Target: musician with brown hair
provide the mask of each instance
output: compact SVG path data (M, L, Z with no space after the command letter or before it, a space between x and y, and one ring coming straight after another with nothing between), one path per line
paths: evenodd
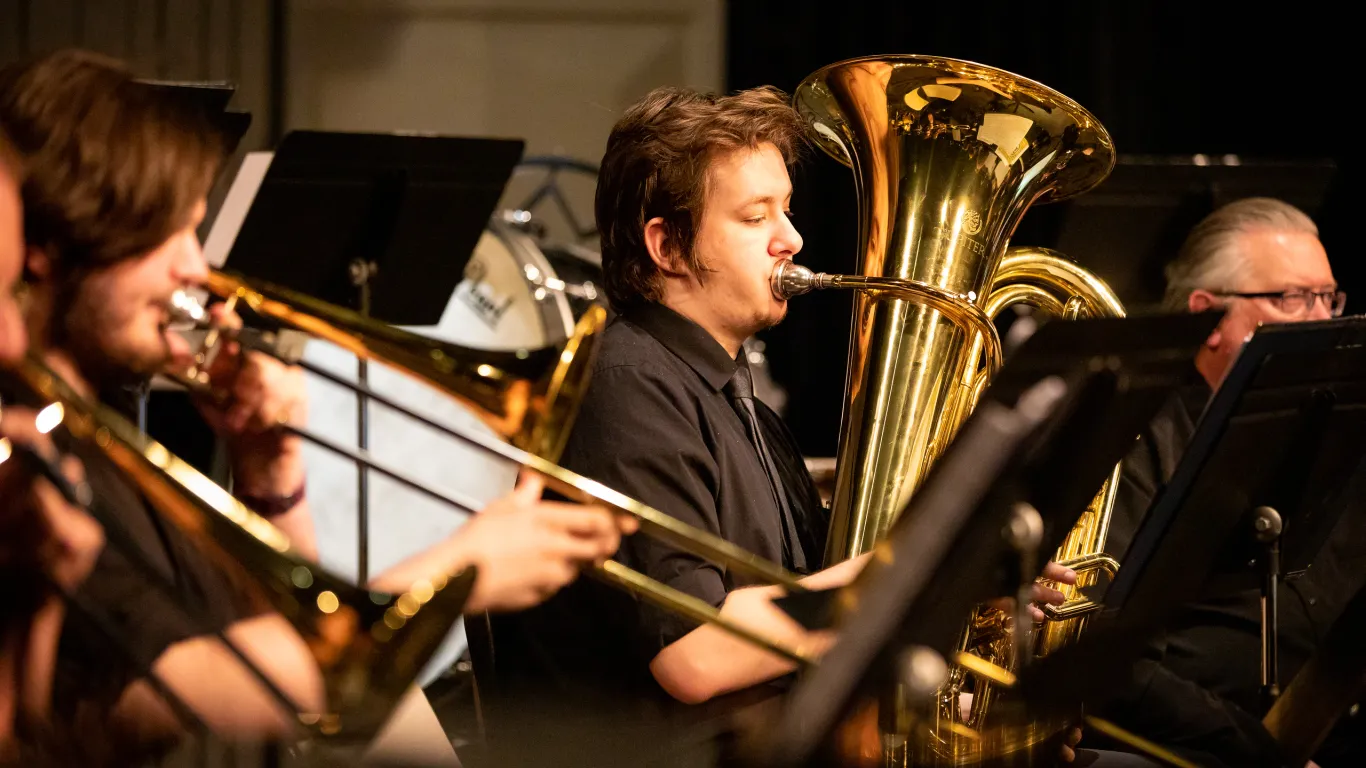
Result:
M596 202L606 292L617 316L607 329L588 392L562 458L565 466L806 577L812 588L843 586L859 571L867 556L821 570L828 516L794 439L776 414L755 397L743 341L782 320L787 304L769 289L775 263L796 256L803 242L792 222L790 169L803 145L803 123L783 94L769 87L718 96L677 88L660 88L626 110L611 132L599 174ZM600 759L599 728L584 736L580 728L602 714L647 727L653 716L685 723L772 692L760 685L792 673L794 664L711 625L702 625L582 581L538 609L493 620L489 740L501 760L527 740L525 728L556 744L561 761L571 743L585 748L585 761ZM720 609L722 615L764 636L818 652L832 638L807 632L771 602L782 588L754 585L735 573L666 544L635 537L624 542L616 560ZM619 751L639 758L645 745L619 735ZM1058 604L1063 595L1040 585L1035 597ZM1048 574L1071 583L1075 576L1051 565ZM711 707L679 707L707 702L735 693Z
M24 189L29 334L46 363L81 392L116 406L127 404L127 391L168 367L186 362L187 343L169 329L172 294L204 283L207 268L195 233L221 156L220 142L202 115L137 82L119 63L92 54L66 51L0 69L0 122L28 158ZM107 546L81 590L83 600L100 607L139 658L124 660L87 624L70 622L63 632L55 698L56 713L68 724L95 725L132 742L133 749L177 738L180 729L165 704L135 670L145 666L215 732L228 736L257 737L289 731L294 720L209 630L221 631L303 711L322 711L320 673L302 640L282 616L249 611L234 588L175 527L157 515L103 455L78 445L70 447L84 460L97 505L126 528L145 558L176 586L174 598L160 593L133 563L134 555ZM478 566L470 610L509 610L533 605L575 578L581 565L610 556L630 525L597 508L541 501L541 482L529 478L443 542L371 581L379 591L404 591L416 580ZM301 374L262 355L229 348L210 373L214 387L229 398L199 403L202 414L228 446L235 490L307 551L313 548L298 439L274 428L280 419L299 420L305 406ZM209 628L188 619L185 608L209 618Z

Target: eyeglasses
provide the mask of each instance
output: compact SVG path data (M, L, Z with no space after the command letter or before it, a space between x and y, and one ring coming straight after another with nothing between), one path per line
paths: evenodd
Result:
M1291 290L1280 292L1228 292L1215 294L1219 296L1253 299L1257 298L1266 299L1282 313L1291 316L1301 316L1309 314L1313 309L1317 301L1321 300L1329 312L1331 317L1341 317L1346 303L1346 292L1341 290L1318 292L1299 290Z

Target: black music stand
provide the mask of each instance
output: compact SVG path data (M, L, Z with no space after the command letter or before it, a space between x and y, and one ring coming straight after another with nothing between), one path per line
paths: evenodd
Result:
M998 594L1014 594L1034 579L1140 430L1175 388L1188 382L1195 372L1191 360L1220 318L1214 314L1048 323L1011 357L970 419L910 501L883 544L892 557L873 559L847 591L854 609L840 624L840 641L794 687L775 722L766 722L752 745L768 765L798 766L822 758L818 751L858 696L874 689L876 680L901 680L914 690L919 684L899 673L913 655L948 658L963 623L976 605ZM805 613L811 613L811 597L793 596ZM922 691L927 699L939 682L926 682ZM1031 528L1032 536L1002 536ZM1041 387L1058 388L1051 398Z
M1177 155L1145 156L1121 154L1112 173L1098 187L1086 194L1052 205L1030 207L1011 240L1055 248L1088 266L1131 307L1160 304L1166 284L1162 269L1174 256L1191 229L1205 216L1222 205L1246 197L1267 196L1290 202L1315 218L1327 199L1336 170L1331 160L1313 158L1278 160L1267 158Z
M1173 477L1153 503L1122 560L1124 564L1105 597L1105 606L1078 644L1040 661L1021 676L1018 694L1037 708L1064 706L1069 702L1103 700L1142 652L1145 642L1171 619L1183 604L1177 596L1197 594L1210 587L1221 588L1229 577L1228 560L1244 546L1236 535L1240 520L1251 528L1255 509L1273 506L1284 524L1283 549L1293 562L1310 562L1366 469L1366 410L1366 317L1262 328L1247 343L1205 411ZM1230 584L1243 583L1266 572L1244 566Z
M439 321L524 148L522 140L448 137L444 136L293 131L282 139L227 257L225 267L245 275L318 298L392 325L433 325ZM362 584L368 578L368 472L358 465L358 578ZM358 394L358 449L368 449L367 401ZM367 383L368 362L358 360L358 382Z

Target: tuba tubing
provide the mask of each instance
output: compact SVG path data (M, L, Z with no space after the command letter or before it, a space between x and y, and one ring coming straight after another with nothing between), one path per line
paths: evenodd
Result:
M1000 364L1002 353L992 316L1015 302L1035 303L1066 318L1124 311L1105 284L1056 254L1007 249L1009 238L1030 205L1080 195L1100 183L1115 165L1114 145L1104 127L1084 107L1039 82L977 63L934 56L897 55L853 59L829 65L808 76L796 89L793 103L807 123L809 137L832 158L853 170L860 219L856 275L819 275L796 268L773 276L773 292L782 298L825 287L856 290L826 565L866 552L877 544L972 410ZM986 716L992 686L976 680L970 717L962 717L958 694L967 692L972 669L958 662L933 702L885 696L881 702L934 712L928 719L903 718L897 711L883 711L883 760L941 765L968 764L1033 750L1065 724L1056 722L988 723ZM1005 632L977 642L974 628L1000 624L975 615L968 622L956 651L982 654L997 667L1013 670L1021 651ZM1108 527L1088 524L1069 560L1098 553L1089 544Z

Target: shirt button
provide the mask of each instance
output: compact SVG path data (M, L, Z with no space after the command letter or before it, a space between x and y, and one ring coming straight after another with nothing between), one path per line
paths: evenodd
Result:
M1317 598L1311 597L1307 601L1310 606L1314 606L1317 602Z

